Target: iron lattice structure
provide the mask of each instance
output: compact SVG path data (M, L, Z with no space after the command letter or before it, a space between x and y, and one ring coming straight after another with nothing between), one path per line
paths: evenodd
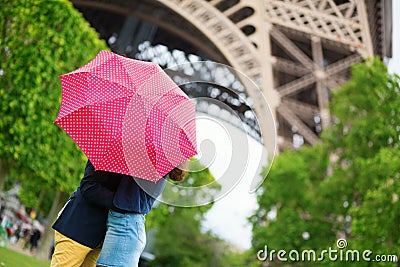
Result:
M196 55L200 58L211 60L229 65L241 72L257 83L273 111L278 127L279 145L292 147L303 143L314 144L319 141L319 134L330 122L328 107L331 91L335 90L350 77L349 69L351 65L372 56L391 57L391 0L140 0L72 0L73 4L80 10L91 24L109 44L114 51L132 56L143 55L143 45L147 42L154 46L165 45L169 51L182 51L187 55ZM236 109L240 115L252 108L259 116L259 124L251 119L244 122L253 128L256 136L267 132L266 124L262 115L264 108L258 90L249 90L244 80L243 85L244 90L237 90L238 95L243 94L251 100L251 106L234 101L234 96L222 98L223 90L216 94L211 88L204 87L202 93L206 95L213 91L214 98L221 99ZM183 61L182 55L171 52L168 58L178 63ZM273 144L264 139L266 149L272 149ZM245 120L249 116L240 116ZM164 63L168 65L167 58Z

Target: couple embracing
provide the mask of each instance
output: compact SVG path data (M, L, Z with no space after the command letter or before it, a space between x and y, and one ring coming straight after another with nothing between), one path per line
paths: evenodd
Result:
M145 215L150 212L156 198L160 195L164 188L168 177L174 181L182 181L186 172L177 167L156 183L140 179L136 179L131 176L110 172L96 170L89 160L86 165L85 172L79 186L72 194L62 210L53 226L55 230L55 247L50 267L93 267L97 266L130 267L137 266L146 243L145 222Z

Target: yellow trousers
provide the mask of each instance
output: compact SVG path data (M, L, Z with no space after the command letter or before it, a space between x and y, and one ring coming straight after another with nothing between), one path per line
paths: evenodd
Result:
M96 262L100 254L101 248L92 249L77 242L67 237L56 231L55 232L55 244L54 253L53 253L50 267L96 267Z

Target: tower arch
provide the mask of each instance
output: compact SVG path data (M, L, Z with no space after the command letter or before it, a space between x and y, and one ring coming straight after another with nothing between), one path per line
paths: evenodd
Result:
M148 0L142 1L120 0L72 0L74 6L106 10L139 18L155 24L175 34L206 53L214 60L229 65L246 75L259 86L260 91L250 89L247 93L254 100L254 108L260 119L261 132L267 133L266 124L262 115L266 107L259 100L262 91L273 111L278 127L279 142L281 146L296 146L294 139L300 137L303 143L314 144L319 141L318 135L329 122L328 104L331 91L337 88L349 78L349 69L351 65L374 55L390 57L391 40L386 30L391 27L391 0L292 0L288 1L278 0ZM270 151L273 144L264 144Z

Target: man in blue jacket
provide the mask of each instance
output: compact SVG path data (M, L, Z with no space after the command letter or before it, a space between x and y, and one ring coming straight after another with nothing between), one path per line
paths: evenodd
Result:
M94 267L101 250L101 246L105 236L106 230L106 223L109 209L115 208L113 203L115 192L122 178L122 174L100 171L96 171L91 163L88 161L86 165L84 176L81 181L80 185L72 194L62 210L53 226L55 230L55 246L50 267L61 266L71 266Z
M78 188L71 196L53 226L55 230L55 248L50 267L68 266L95 267L97 258L99 258L97 264L103 266L136 266L146 242L144 222L144 215L150 212L156 198L161 194L165 187L167 176L163 177L156 183L126 175L115 173L95 170L89 161L86 166L85 174ZM177 167L167 175L175 181L183 180L184 172ZM100 250L101 254L99 259Z

